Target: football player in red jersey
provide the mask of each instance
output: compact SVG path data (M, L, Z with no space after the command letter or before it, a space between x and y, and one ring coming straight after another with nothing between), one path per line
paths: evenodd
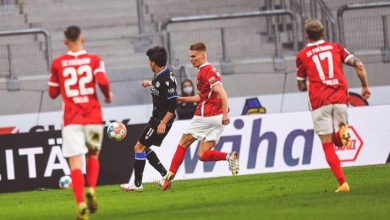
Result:
M212 150L218 142L225 126L229 124L230 120L227 95L221 81L221 76L213 66L207 62L206 44L202 42L191 44L189 51L189 58L193 66L199 69L197 76L197 88L200 93L194 96L179 97L178 102L197 102L198 104L191 122L189 126L183 133L171 163L170 170L162 187L163 192L169 188L173 179L185 157L185 153L189 146L197 139L201 142L197 153L198 157L201 161L216 161L227 160L233 175L237 175L239 170L238 152L234 152L228 153Z
M332 172L338 181L339 186L336 192L349 192L350 188L346 180L340 164L340 160L335 152L334 145L338 147L347 147L351 145L351 140L348 130L348 126L347 107L349 103L348 88L348 84L345 78L342 65L344 63L354 68L361 82L362 88L362 97L367 100L371 93L368 84L366 70L362 62L341 45L336 43L328 42L323 40L324 33L323 24L318 20L310 19L305 22L306 36L308 40L308 45L299 52L296 57L298 88L301 91L308 91L314 127L315 132L319 135L325 154L326 160L330 167Z
M99 162L98 158L101 147L103 136L103 129L102 110L97 97L96 85L97 83L105 97L105 102L110 103L112 99L109 82L105 72L104 64L100 57L86 52L83 48L84 39L78 26L68 26L64 33L65 37L64 42L68 49L67 53L58 57L52 62L48 88L50 97L54 99L61 94L63 101L63 127L62 132L63 144L62 148L64 157L68 158L70 168L74 195L77 203L77 219L88 219L88 212L94 213L97 209L97 205L95 193L95 188L97 183L99 170ZM83 158L86 153L86 182L82 173L83 165ZM86 190L86 203L84 200L84 192L85 182L88 187Z

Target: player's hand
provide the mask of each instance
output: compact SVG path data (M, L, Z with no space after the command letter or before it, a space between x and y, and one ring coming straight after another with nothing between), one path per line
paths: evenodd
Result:
M151 86L151 81L147 80L143 80L141 84L144 88Z
M184 101L183 102L183 97L179 96L181 97L177 97L176 101L177 99L177 103L183 103Z
M109 97L106 97L104 101L106 102L104 103L111 103L113 98L113 95L111 91L109 94Z
M230 117L229 113L225 113L223 114L222 123L224 125L228 125L230 122Z
M371 93L371 92L369 88L370 87L365 86L367 87L362 87L362 96L364 99L368 99L370 97Z
M166 123L164 122L160 122L160 123L157 129L157 134L164 134L166 129Z

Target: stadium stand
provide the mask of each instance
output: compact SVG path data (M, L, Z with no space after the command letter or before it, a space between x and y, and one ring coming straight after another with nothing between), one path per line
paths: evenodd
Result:
M139 80L151 77L145 50L152 45L164 45L164 37L169 36L170 61L179 79L189 76L194 78L196 70L189 65L187 57L187 46L194 41L207 41L209 48L209 59L224 75L224 82L230 97L289 92L296 92L295 67L295 52L291 46L293 37L292 22L288 16L258 17L227 19L166 24L170 18L180 16L195 16L281 9L293 11L297 15L299 37L297 36L300 47L304 44L301 25L304 16L309 17L314 13L309 0L300 1L292 0L263 1L251 0L199 1L185 0L144 0L142 5L144 33L139 33L140 28L137 13L137 0L117 0L110 1L100 0L46 0L24 1L2 0L0 4L0 31L8 31L32 28L46 29L51 35L51 52L54 57L64 52L63 37L63 29L69 25L76 24L81 27L86 38L85 46L88 51L102 55L112 82L115 96L113 105L130 105L152 103L148 93L139 89ZM27 35L18 37L0 36L0 93L3 103L0 114L23 113L57 110L61 108L61 102L50 102L45 90L48 73L46 61L47 57L44 39L41 35ZM390 78L384 72L390 65L382 61L383 35L382 15L390 15L390 8L381 8L362 11L347 11L344 16L346 46L359 56L367 65L368 71L378 73L374 78L369 77L372 85L388 85ZM333 1L322 0L336 19L338 9L345 4L373 2L361 0L356 1L348 0ZM350 80L352 87L359 85L356 77L352 77L353 72L347 69L347 76ZM247 85L244 87L237 86L237 83ZM276 54L276 46L280 48ZM11 92L7 90L20 90ZM19 102L13 102L16 98Z

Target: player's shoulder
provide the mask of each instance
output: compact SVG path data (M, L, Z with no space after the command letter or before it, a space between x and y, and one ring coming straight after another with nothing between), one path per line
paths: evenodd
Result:
M177 85L176 84L176 80L175 76L171 70L169 69L168 68L162 77L158 77L158 80L162 82L168 86L172 85L173 84Z
M92 60L101 60L101 56L97 54L87 52L87 53L82 56L87 57L88 57Z

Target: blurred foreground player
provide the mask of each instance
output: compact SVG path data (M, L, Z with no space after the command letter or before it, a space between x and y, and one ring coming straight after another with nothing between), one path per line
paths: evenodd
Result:
M348 183L345 178L339 159L335 151L334 144L338 147L349 147L351 144L350 134L348 132L348 123L347 108L349 103L348 88L348 84L345 78L342 65L344 63L354 68L361 82L362 88L362 98L368 99L371 93L369 89L366 71L363 63L341 45L323 40L324 32L322 23L318 20L311 19L306 21L305 26L306 36L309 42L306 47L299 52L296 59L298 87L300 91L308 91L312 116L315 132L318 134L321 141L327 162L332 172L338 181L339 185L336 192L349 192L350 188Z
M73 191L77 204L77 219L84 220L89 218L89 213L94 213L98 208L96 199L95 190L98 178L99 170L99 162L98 158L103 138L102 111L100 104L98 100L95 85L98 84L105 97L105 102L109 104L112 100L112 94L110 90L109 81L106 75L103 61L101 60L99 56L88 53L83 49L83 45L84 39L78 26L68 26L64 33L65 37L64 42L68 49L67 53L56 58L52 63L48 89L50 97L54 99L61 94L63 101L63 127L62 131L63 145L63 154L68 160L71 171L71 175L73 187ZM84 155L86 155L86 182L82 172L83 166ZM84 196L85 181L88 187Z
M200 161L228 161L229 167L233 175L237 175L239 171L238 153L234 151L230 153L222 152L213 150L220 138L225 126L230 123L230 118L228 106L228 100L226 92L222 85L220 74L217 71L207 60L206 44L201 42L190 45L189 52L189 58L193 66L199 69L197 76L197 86L199 94L193 96L179 97L178 102L197 102L198 104L190 124L183 133L171 162L169 173L162 187L162 192L170 188L172 181L184 159L186 151L195 140L201 141L197 154Z

